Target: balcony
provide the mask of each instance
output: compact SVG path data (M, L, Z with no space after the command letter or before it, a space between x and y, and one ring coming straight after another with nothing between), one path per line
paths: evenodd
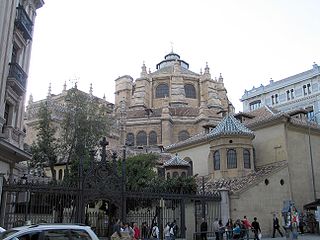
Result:
M10 66L8 78L8 82L9 84L16 93L20 96L24 93L25 93L26 87L27 75L21 67L16 63L9 63Z
M24 6L19 5L17 8L17 14L15 22L16 27L23 33L23 38L24 36L25 40L31 40L32 38L33 24L31 20L26 12L23 7Z

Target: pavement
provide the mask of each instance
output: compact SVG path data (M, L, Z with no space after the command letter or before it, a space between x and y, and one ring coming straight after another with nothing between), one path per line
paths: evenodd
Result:
M298 238L298 240L320 240L320 235L318 234L302 234L304 235L299 235ZM262 240L286 240L288 239L284 237L268 238L264 238L262 235Z

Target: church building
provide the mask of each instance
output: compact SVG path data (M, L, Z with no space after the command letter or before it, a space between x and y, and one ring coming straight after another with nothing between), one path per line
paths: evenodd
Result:
M222 76L214 79L211 76L208 65L205 66L204 72L196 73L190 70L187 62L181 59L179 55L171 51L157 64L155 72L147 71L147 67L143 64L140 77L134 80L131 76L126 75L115 79L115 111L120 127L120 136L121 142L147 151L151 149L158 150L165 146L175 142L184 140L197 133L216 126L226 112L235 110L228 99Z

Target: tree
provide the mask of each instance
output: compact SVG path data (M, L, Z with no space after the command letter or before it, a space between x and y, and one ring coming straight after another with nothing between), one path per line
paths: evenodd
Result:
M102 137L107 135L109 131L111 120L109 117L109 108L99 99L80 91L76 88L72 88L68 92L65 98L65 109L63 115L61 127L61 136L59 140L60 144L59 149L61 156L64 156L66 163L66 173L69 173L69 178L77 177L77 174L82 174L84 169L80 169L80 167L86 166L89 161L90 150L96 149L99 141ZM69 172L69 164L71 166Z
M38 130L37 137L36 141L31 145L31 151L33 156L30 165L33 168L39 168L43 169L44 165L48 164L52 175L52 179L55 180L56 178L56 172L54 171L54 167L57 161L57 142L55 137L56 129L53 125L52 114L48 106L47 102L40 105L39 116L39 123L36 129Z

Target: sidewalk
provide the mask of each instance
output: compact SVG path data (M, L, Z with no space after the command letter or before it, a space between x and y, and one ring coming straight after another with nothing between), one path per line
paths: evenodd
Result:
M320 240L320 235L318 234L303 234L305 235L300 235L298 236L298 240ZM286 240L286 238L284 237L268 238L266 238L262 237L262 240Z

